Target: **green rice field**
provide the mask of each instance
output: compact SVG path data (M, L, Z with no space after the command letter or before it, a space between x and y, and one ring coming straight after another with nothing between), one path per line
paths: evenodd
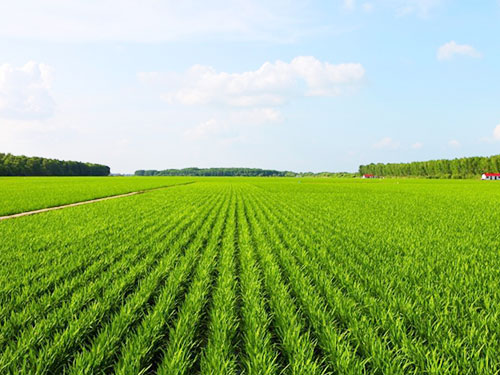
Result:
M0 374L412 374L500 374L500 181L390 179L380 180L310 178L133 178L0 178L0 213L5 214L154 187L169 186L141 194L28 216L0 221Z
M111 177L0 177L0 216L67 204L115 195L185 183L192 180L186 177Z

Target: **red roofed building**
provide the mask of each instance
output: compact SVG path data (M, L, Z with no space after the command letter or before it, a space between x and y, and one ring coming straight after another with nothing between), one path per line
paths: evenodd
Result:
M484 180L500 180L500 173L483 173L481 179Z
M365 174L361 177L365 179L368 178L375 178L375 176L371 174Z

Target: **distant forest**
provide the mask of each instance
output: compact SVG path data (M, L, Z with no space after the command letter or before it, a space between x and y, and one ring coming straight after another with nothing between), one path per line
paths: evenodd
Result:
M278 177L289 176L294 177L296 173L288 171L267 170L255 168L186 168L182 169L151 170L139 170L135 172L135 175L140 176L269 176Z
M285 177L308 176L333 177L352 177L356 174L344 172L335 173L327 172L314 173L310 172L299 173L290 171L283 171L254 168L185 168L183 169L149 170L139 170L135 172L135 176L240 176L271 177Z
M359 166L359 174L372 174L378 176L411 177L442 178L472 178L477 177L483 173L500 173L500 155L488 157L468 157L449 160L443 159L420 162L402 163L391 163L385 164L381 163L365 165Z
M71 161L66 161L37 157L17 156L10 154L0 153L0 176L106 176L110 174L110 167L103 165Z

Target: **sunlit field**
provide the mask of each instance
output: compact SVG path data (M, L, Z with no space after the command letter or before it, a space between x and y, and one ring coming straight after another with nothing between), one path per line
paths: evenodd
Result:
M0 216L61 205L119 194L167 186L192 181L187 177L163 177L157 178L145 177L141 178L133 177L0 177Z
M152 187L170 186L138 195L0 221L0 373L5 374L474 374L497 374L500 370L500 209L500 181L386 179L382 180L300 178L11 178L0 179L0 211L4 214ZM195 183L172 186L189 180Z

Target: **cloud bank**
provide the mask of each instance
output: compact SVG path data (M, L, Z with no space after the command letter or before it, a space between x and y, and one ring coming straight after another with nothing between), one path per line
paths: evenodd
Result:
M22 67L15 67L9 64L0 65L0 117L15 119L38 119L50 117L53 113L54 109L54 102L50 94L51 80L51 68L44 64L33 62L29 62Z
M161 86L166 90L162 96L165 101L174 104L194 105L215 104L221 104L236 107L275 106L283 104L295 96L337 96L351 91L360 84L365 75L365 70L361 64L355 63L332 64L327 62L323 62L311 56L300 56L295 58L289 63L281 61L272 62L266 62L257 70L238 73L218 72L212 67L200 65L193 66L186 72L181 74L153 72L139 74L139 78L142 82Z
M318 24L310 20L317 5L322 5L322 1L280 0L269 1L259 0L244 0L236 1L214 0L208 1L138 0L17 0L0 2L0 37L58 42L121 42L154 43L183 40L195 38L204 40L216 37L228 40L256 40L289 41L318 30ZM444 0L374 0L357 5L355 0L342 0L344 8L352 11L357 7L367 12L371 11L375 5L382 8L387 8L399 15L415 14L419 16L425 16L433 9L444 2Z
M220 0L203 1L145 0L43 0L18 0L0 2L0 36L60 42L104 42L108 41L150 43L184 40L188 38L206 38L223 35L226 39L239 40L265 40L288 39L294 34L308 28L301 19L305 5L301 2L291 2L284 0L266 1L260 0L235 2Z

